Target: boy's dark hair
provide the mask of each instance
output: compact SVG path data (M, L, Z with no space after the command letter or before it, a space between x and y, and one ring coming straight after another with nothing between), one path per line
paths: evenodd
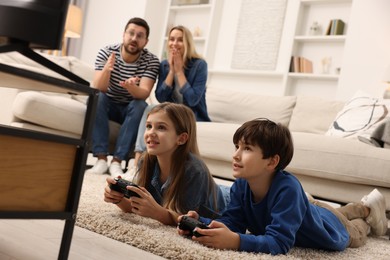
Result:
M137 17L133 17L135 18L131 18L127 23L125 27L125 32L129 24L135 24L139 26L144 27L146 31L146 38L148 39L150 31L150 29L148 24L144 19Z
M290 162L293 156L294 150L292 137L288 128L279 123L274 122L265 118L259 118L247 122L237 129L233 137L233 143L237 145L240 140L247 144L252 145L259 146L263 153L263 159L269 158L275 155L279 155L280 160L275 170L284 170Z

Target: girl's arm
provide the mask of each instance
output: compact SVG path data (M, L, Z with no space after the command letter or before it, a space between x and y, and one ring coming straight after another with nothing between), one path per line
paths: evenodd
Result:
M131 212L144 217L148 217L157 220L162 223L166 225L177 225L177 218L179 214L169 210L165 208L158 204L151 194L143 187L139 187L127 186L128 189L137 193L140 197L133 196L129 199L131 207ZM121 208L121 202L117 205Z
M108 203L112 203L118 206L122 211L127 212L131 212L132 209L130 200L124 197L124 194L121 193L117 191L111 189L109 185L117 183L116 182L113 177L108 177L106 180L108 185L105 187L104 194L104 201Z

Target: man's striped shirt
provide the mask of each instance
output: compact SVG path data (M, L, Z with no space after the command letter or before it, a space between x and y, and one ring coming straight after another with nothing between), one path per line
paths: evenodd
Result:
M121 50L122 44L112 44L100 49L95 62L95 70L103 70L104 66L106 63L111 53L115 53L115 62L113 72L112 70L107 92L107 96L119 103L123 103L128 104L133 98L128 92L128 91L119 85L119 81L124 81L132 77L138 76L139 78L146 77L156 80L158 75L160 62L156 55L153 54L146 49L143 49L140 56L138 60L133 63L126 63L122 58L121 54Z

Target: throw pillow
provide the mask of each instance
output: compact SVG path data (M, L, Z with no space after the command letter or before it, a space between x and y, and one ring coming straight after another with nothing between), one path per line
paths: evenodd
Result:
M359 136L369 138L376 127L386 120L390 119L389 109L390 111L390 100L375 98L359 90L345 105L341 111L337 115L327 132L326 135L348 138L357 138Z

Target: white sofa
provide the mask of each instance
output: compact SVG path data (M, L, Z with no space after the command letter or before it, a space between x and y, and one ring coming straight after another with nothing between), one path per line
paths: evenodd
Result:
M87 97L70 94L62 94L47 92L9 88L0 81L0 92L2 113L0 115L0 123L6 125L25 128L69 137L77 137L81 136L86 108ZM38 53L41 55L82 78L91 83L94 75L94 70L93 66L80 60L76 57L68 56L67 57L50 55L45 53ZM24 69L67 80L67 79L58 74L35 62L17 52L0 53L0 63ZM120 125L115 122L110 122L110 151L113 151L116 138Z
M206 96L209 114L213 122L201 122L197 123L198 133L198 141L201 154L213 175L227 179L233 179L231 165L234 148L232 138L236 129L245 121L261 117L265 117L288 126L292 134L294 142L294 155L292 161L287 169L299 178L306 191L317 197L343 203L358 201L374 188L378 188L387 199L387 210L390 210L390 149L375 147L356 139L344 138L332 136L326 134L337 114L344 107L344 103L339 101L329 101L313 97L297 96L289 96L279 97L265 96L213 87L209 87Z
M214 176L226 179L233 180L231 167L232 156L234 149L232 141L233 133L245 121L260 117L265 117L287 125L292 132L295 148L293 159L287 169L298 177L302 183L306 191L320 198L346 203L352 201L359 201L363 195L368 194L373 188L377 188L387 197L387 210L390 210L390 149L378 148L353 139L330 136L326 134L337 114L344 106L344 102L330 101L312 97L296 96L272 97L240 92L212 86L207 89L206 97L209 114L213 122L201 122L197 123L198 131L198 141L201 154ZM49 93L20 92L16 90L0 88L0 92L2 111L0 118L0 123L51 132L64 135L80 135L83 116L85 111L84 100L76 96L69 95L55 96ZM85 79L91 82L93 75L93 69L91 65L84 63L73 57L59 57L47 56L47 57ZM41 72L46 70L23 58L18 54L0 54L0 62ZM118 127L114 125L111 129L113 134Z

